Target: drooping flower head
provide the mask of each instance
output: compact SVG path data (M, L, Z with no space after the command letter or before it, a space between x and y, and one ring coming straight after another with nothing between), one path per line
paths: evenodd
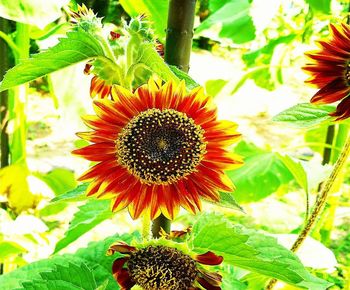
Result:
M229 121L221 121L217 119L217 110L210 98L203 93L203 89L199 87L187 93L183 82L177 85L170 81L163 85L158 81L151 79L147 84L140 87L133 93L119 86L113 86L111 92L114 101L106 99L94 101L94 108L97 115L86 116L82 119L94 131L78 133L80 137L94 143L83 148L73 151L73 153L97 163L80 177L80 181L91 181L86 194L100 198L112 198L112 211L118 211L127 207L132 218L138 218L144 211L153 219L162 214L172 220L181 206L194 214L202 207L200 198L215 202L219 201L219 191L232 192L234 187L229 178L225 175L224 170L235 168L242 163L239 157L232 154L226 147L237 141L240 136L236 131L236 124Z
M329 115L336 117L336 120L340 120L348 118L350 115L350 53L350 25L343 23L341 25L337 26L330 24L330 28L331 34L328 40L318 41L320 49L306 54L312 61L302 68L310 73L311 77L306 82L316 85L320 90L312 97L311 102L320 104L325 103L332 103L340 101L335 111Z
M218 265L222 263L223 257L217 255L210 251L199 255L189 255L176 248L162 245L150 245L140 248L135 247L128 245L123 242L118 242L110 246L107 254L111 255L118 252L126 255L115 260L112 267L113 276L122 290L129 290L135 285L141 286L144 290L153 290L157 289L166 290L172 290L187 289L194 290L198 289L216 290L220 290L222 278L220 274L206 270L202 265Z

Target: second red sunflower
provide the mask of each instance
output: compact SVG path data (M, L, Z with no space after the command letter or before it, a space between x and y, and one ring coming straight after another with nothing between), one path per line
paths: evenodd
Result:
M93 103L96 114L84 117L84 122L94 131L78 133L80 137L94 143L72 152L97 163L80 177L80 181L91 181L86 194L113 200L112 211L118 211L127 207L132 217L137 219L144 211L153 219L162 214L172 220L181 206L194 214L201 209L201 198L215 202L219 201L219 191L233 192L234 188L229 178L225 175L224 170L231 169L241 165L242 161L230 152L227 147L237 141L240 136L236 131L237 126L234 122L218 120L216 108L200 87L187 93L183 82L177 85L170 81L163 85L158 81L150 80L148 84L140 87L133 93L119 86L113 86L111 93L114 101L108 100L98 100Z
M332 103L340 101L335 111L329 115L336 117L337 120L341 120L350 117L350 40L350 26L344 23L340 25L338 26L330 25L331 34L329 39L324 41L318 41L320 50L311 52L306 54L312 61L306 65L303 69L310 73L311 77L306 82L316 85L320 90L312 97L311 102L314 103Z

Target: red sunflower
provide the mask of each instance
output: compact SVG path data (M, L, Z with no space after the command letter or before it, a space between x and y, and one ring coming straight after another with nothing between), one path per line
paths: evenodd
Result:
M201 265L220 265L224 258L209 251L203 254L190 256L175 248L167 246L159 245L155 246L151 245L138 249L123 242L119 242L112 245L106 254L111 255L117 252L127 255L115 260L112 267L113 276L122 290L129 290L135 285L141 286L145 290L161 289L162 290L176 290L181 289L198 290L202 289L213 290L221 290L222 276L215 272L209 272Z
M311 77L306 82L316 85L320 90L312 97L311 102L314 103L331 103L340 101L335 111L329 115L336 117L336 120L340 120L348 118L350 115L350 53L350 25L343 23L340 26L330 25L331 34L329 39L325 41L318 41L320 50L307 53L306 55L313 61L302 68L310 73Z
M181 206L194 214L202 208L200 198L215 202L219 201L219 191L231 192L235 189L229 178L225 175L224 170L235 168L243 163L240 158L230 152L227 147L236 141L241 136L236 131L237 124L229 121L218 121L217 116L217 109L212 103L210 97L204 95L203 89L199 87L187 93L183 81L178 86L169 81L163 85L158 81L150 80L147 85L141 86L133 93L119 86L113 86L111 92L113 101L107 99L94 101L94 108L97 115L90 115L83 118L84 122L94 131L78 133L78 136L94 143L72 152L75 154L97 163L78 179L91 182L86 192L89 197L93 195L99 198L112 198L112 211L118 211L127 207L132 218L136 219L145 211L153 219L162 214L172 220Z

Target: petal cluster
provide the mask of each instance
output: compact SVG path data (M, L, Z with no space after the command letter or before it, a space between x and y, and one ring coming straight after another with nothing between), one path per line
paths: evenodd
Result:
M319 50L310 52L306 54L311 60L303 69L308 72L311 76L306 82L316 85L319 89L317 93L312 97L311 102L313 103L326 104L340 101L337 106L336 111L330 114L338 120L347 119L350 115L350 98L349 96L350 90L350 27L347 23L343 23L338 26L330 24L330 31L331 33L329 39L318 41Z
M205 95L202 88L198 87L190 92L186 92L184 82L177 85L170 81L164 84L152 79L133 93L119 86L113 86L111 90L113 101L106 99L93 101L96 114L83 117L84 122L93 131L77 133L80 137L93 143L85 147L74 151L73 153L96 163L78 179L90 182L87 192L89 196L112 199L112 211L118 211L127 207L131 216L135 219L145 212L153 219L162 214L172 220L181 206L194 214L202 208L201 198L215 202L219 201L219 191L233 192L234 186L224 171L242 165L241 159L230 152L228 146L237 141L241 135L236 132L236 124L229 121L221 121L217 119L217 109L213 104L210 97ZM194 132L200 132L194 141L187 133L193 127ZM173 175L168 178L158 178L163 171L167 174ZM196 149L190 146L198 146L197 152L190 152ZM153 120L152 116L158 117L157 122ZM124 147L119 150L121 142ZM152 172L147 175L144 171ZM131 159L127 162L126 157Z

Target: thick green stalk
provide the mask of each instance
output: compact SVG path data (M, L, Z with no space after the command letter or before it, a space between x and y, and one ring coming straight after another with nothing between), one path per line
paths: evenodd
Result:
M196 0L170 0L169 6L168 17L165 53L165 61L170 65L174 65L184 72L188 72L189 68L189 63L192 46L193 29L194 21ZM158 238L160 234L161 227L165 232L170 233L171 227L171 221L161 214L158 218L153 221L152 230L153 237Z
M11 155L11 163L26 162L26 140L27 132L26 115L27 91L28 85L26 84L18 87L14 89L14 94L10 94L9 99L9 103L10 119L13 124L13 133L11 137L10 147ZM30 41L29 34L29 25L17 22L16 25L16 35L15 42L18 49L18 56L15 60L15 63L18 64L24 59L29 58Z
M0 139L1 147L1 168L5 167L5 166L9 165L9 136L7 131L9 110L8 109L8 91L4 91L0 93L0 127L1 135ZM0 79L2 80L5 73L10 68L9 57L9 53L8 44L2 39L0 39ZM4 19L5 18L0 18L0 31L7 35L9 29L8 20Z
M165 60L168 64L177 66L181 70L188 73L189 67L189 63L192 46L193 29L194 21L195 8L196 0L171 0L169 4L168 23L166 41L165 56Z
M339 156L327 181L323 184L322 189L315 204L312 212L306 224L291 248L291 251L296 252L300 247L310 233L315 224L320 216L330 193L334 185L337 183L339 176L341 176L347 160L349 156L350 152L350 136L348 135L345 143ZM267 286L265 290L271 290L275 285L277 281L276 279L271 279Z

